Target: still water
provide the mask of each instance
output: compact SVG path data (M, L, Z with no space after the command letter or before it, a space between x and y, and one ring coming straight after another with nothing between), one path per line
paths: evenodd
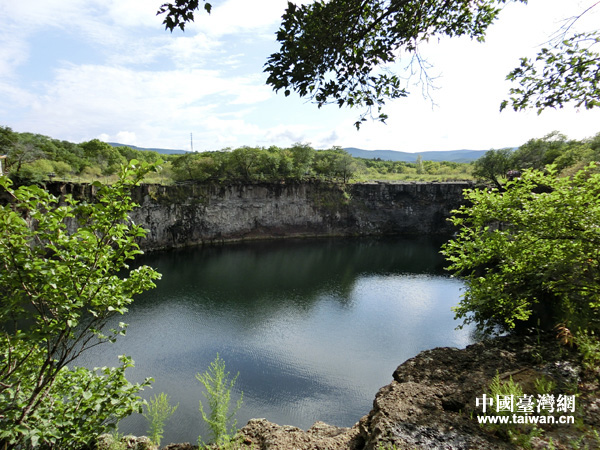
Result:
M147 376L155 378L154 388L143 391L145 399L164 391L179 408L167 424L163 443L188 441L195 443L199 434L209 438L197 407L203 389L194 374L205 371L218 352L232 375L239 373L234 398L243 390L244 403L237 417L241 427L251 418L265 418L276 423L308 428L317 420L340 426L351 426L370 410L377 390L392 380L392 373L399 364L423 350L439 346L463 347L472 342L471 329L457 330L450 307L458 303L463 283L445 274L443 258L439 254L440 241L427 238L385 238L256 242L167 252L145 256L140 262L156 268L163 275L156 288L137 298L127 315L114 320L129 322L128 334L115 344L98 347L83 359L86 366L117 365L116 354L127 354L134 358L136 367L128 372L130 381L140 381ZM147 427L144 417L133 416L120 423L119 432L146 435Z

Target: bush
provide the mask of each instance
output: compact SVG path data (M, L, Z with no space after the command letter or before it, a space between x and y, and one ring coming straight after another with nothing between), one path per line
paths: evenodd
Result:
M524 172L521 178L506 185L506 191L469 189L465 191L465 199L470 203L457 210L451 220L459 229L457 236L444 245L442 252L450 263L449 269L466 281L467 289L460 303L455 309L456 317L467 323L475 323L480 330L494 332L513 330L520 324L539 322L543 328L551 328L560 322L572 329L598 330L600 322L600 253L600 174L594 173L596 165L592 164L571 178L558 178L554 167L548 166L545 172L530 170Z
M0 295L2 299L0 316L0 449L43 447L76 449L89 445L97 435L114 428L119 419L141 409L141 399L135 394L150 382L130 384L123 373L133 364L130 358L121 357L121 367L93 369L67 367L90 347L113 340L124 333L125 324L121 323L119 329L102 330L112 315L125 313L134 295L152 287L159 274L146 265L131 271L126 263L141 252L135 240L145 235L145 230L129 222L128 215L135 205L129 195L130 187L139 182L149 166L136 169L132 166L122 169L120 181L111 187L99 185L96 203L79 203L69 196L60 200L37 186L24 186L14 191L8 179L0 177L0 184L12 201L0 207Z

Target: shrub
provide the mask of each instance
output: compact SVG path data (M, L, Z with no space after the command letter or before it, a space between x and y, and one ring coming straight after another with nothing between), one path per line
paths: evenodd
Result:
M150 428L148 432L152 441L155 445L160 446L160 442L163 436L165 423L174 413L178 407L178 404L172 407L170 406L168 397L165 393L161 393L153 397L147 405L147 412L142 415L148 420Z
M455 211L451 220L458 228L458 235L444 246L442 252L450 263L449 269L466 281L467 289L460 303L455 309L456 317L467 323L475 323L480 330L493 332L514 330L517 325L528 321L533 325L539 320L542 328L551 328L560 322L572 329L583 328L598 330L600 322L600 253L600 174L594 172L596 165L592 164L571 178L559 178L553 165L544 172L532 170L525 171L520 179L507 183L506 191L467 189L464 194L468 204Z
M134 295L152 287L159 274L146 265L131 271L126 263L141 252L135 239L145 236L145 230L128 222L128 213L135 206L129 194L130 187L138 182L150 166L135 169L134 165L122 169L120 181L111 187L99 185L96 203L79 203L69 196L60 200L37 186L25 186L13 191L9 179L0 177L0 185L11 199L8 204L0 206L0 325L0 449L41 447L75 449L89 445L97 435L114 428L119 419L141 409L141 399L135 394L151 381L131 385L125 378L125 370L132 365L132 359L121 357L121 367L92 369L67 367L90 347L113 340L124 333L125 324L121 323L119 329L103 330L108 320L116 314L124 314Z

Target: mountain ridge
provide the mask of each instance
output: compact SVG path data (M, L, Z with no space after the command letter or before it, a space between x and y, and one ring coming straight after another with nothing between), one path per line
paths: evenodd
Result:
M488 150L470 150L464 149L458 150L436 151L428 151L413 153L391 150L367 150L351 147L343 149L354 157L369 159L379 158L383 160L393 161L416 162L419 154L423 161L447 161L461 163L467 163L477 160L485 154Z
M427 151L414 153L392 150L368 150L352 147L345 147L344 150L354 157L369 159L378 159L390 161L416 162L419 154L424 161L445 161L461 163L467 163L477 160L485 154L488 150L471 150L465 149L455 150ZM184 154L190 151L184 150L140 147L132 145L109 142L107 143L114 147L129 147L136 150L147 151L154 151L161 154Z

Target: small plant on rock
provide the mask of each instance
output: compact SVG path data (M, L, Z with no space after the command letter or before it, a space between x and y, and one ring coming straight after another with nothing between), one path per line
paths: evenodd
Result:
M160 446L160 442L163 436L165 423L174 413L178 407L178 404L172 407L169 403L168 395L164 393L154 396L147 405L147 412L142 414L149 422L149 436L151 440L155 445Z

